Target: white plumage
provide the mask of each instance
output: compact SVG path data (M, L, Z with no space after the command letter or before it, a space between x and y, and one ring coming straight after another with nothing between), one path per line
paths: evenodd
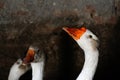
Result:
M98 37L97 39L96 35L94 35L91 31L87 29L82 27L83 28L70 28L64 27L66 28L62 28L77 42L77 43L83 50L85 54L85 60L83 68L81 72L77 78L76 80L92 80L95 73L98 61L98 59L99 53L97 48L98 46Z

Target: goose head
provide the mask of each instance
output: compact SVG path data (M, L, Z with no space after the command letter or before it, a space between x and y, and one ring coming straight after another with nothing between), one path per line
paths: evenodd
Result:
M12 66L10 70L10 71L9 75L8 80L19 80L19 79L24 73L30 69L30 66L28 65L22 65L23 62L22 59L18 59Z
M73 28L63 27L63 30L69 34L78 44L83 50L89 50L93 49L91 50L97 49L98 45L99 45L98 41L99 41L95 34L94 34L89 30L84 27L78 28Z
M29 64L31 64L32 72L32 80L43 80L43 75L44 67L45 61L44 63L45 59L44 52L41 50L40 50L36 53L35 53L33 57L34 57L34 60Z
M31 68L30 64L33 60L34 62L34 55L38 53L37 52L40 50L38 48L31 46L30 46L24 59L18 59L12 66L9 73L8 80L19 80L20 77Z
M25 65L30 63L30 62L34 61L34 56L39 52L39 48L34 46L30 46L24 59L23 60L23 66L25 63Z

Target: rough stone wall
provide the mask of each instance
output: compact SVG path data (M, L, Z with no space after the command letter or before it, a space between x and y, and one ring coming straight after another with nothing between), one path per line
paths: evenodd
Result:
M115 19L115 15L119 15L119 0L60 0L62 1L56 0L49 0L51 1L45 0L1 0L0 3L0 24L15 23L17 22L32 23L39 21L41 21L51 19L51 20L54 19L64 17L68 17L72 14L78 16L80 20L79 24L84 23L89 23L93 22L98 24L109 23L110 20L111 22L111 19Z
M120 5L119 7L120 1L118 0L0 0L0 80L7 80L9 70L11 66L17 59L22 57L24 56L27 49L31 44L36 44L41 48L43 48L45 53L46 53L47 57L44 76L44 80L75 80L82 68L82 66L84 62L84 56L83 52L72 38L65 33L62 29L62 27L66 26L71 27L79 27L82 25L84 25L92 31L99 37L100 41L100 45L99 50L100 50L100 54L99 58L100 58L97 70L95 75L94 80L114 80L118 78L117 73L119 68L118 65L119 60L118 56L120 44L119 42L120 38L120 33L119 29L120 23L119 17L120 9ZM20 80L30 80L31 76L31 72L28 72L27 74L23 76Z

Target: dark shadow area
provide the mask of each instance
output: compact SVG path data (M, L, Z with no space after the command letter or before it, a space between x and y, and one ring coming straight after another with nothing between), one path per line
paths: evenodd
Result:
M111 48L110 49L112 50L112 54L110 60L110 64L107 71L108 71L109 75L107 76L111 78L109 79L111 80L115 79L113 80L117 79L115 80L119 79L119 75L118 72L119 74L120 62L119 63L120 59L119 56L120 58L120 17L118 17L118 19L117 23L113 29L113 40L112 38L110 44Z
M21 76L19 80L31 80L32 78L32 70L27 71L24 75Z
M73 39L65 32L64 31L60 34L62 35L61 40L61 46L60 44L61 51L61 57L60 72L60 76L59 80L75 80L76 79L76 75L74 73L74 69L75 65L74 61L75 63L74 56L75 58L74 51L74 46L73 46L75 43Z
M103 62L99 62L99 65L97 71L95 75L94 80L115 80L119 79L119 74L118 76L119 72L119 70L120 66L119 68L120 62L119 64L120 58L119 59L120 47L120 41L119 43L120 39L120 18L118 18L117 24L113 26L115 27L112 28L110 35L112 36L109 36L109 33L104 35L108 35L109 38L106 43L107 43L106 47L107 45L107 50L106 50L101 46L102 51L99 52L102 52L107 51L107 54L99 58L107 58L105 59L100 59L102 60L99 60Z

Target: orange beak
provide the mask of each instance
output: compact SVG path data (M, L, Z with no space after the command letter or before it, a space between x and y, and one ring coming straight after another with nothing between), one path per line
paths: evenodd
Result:
M35 52L33 48L29 48L28 52L27 53L25 58L23 59L23 63L26 64L34 60L34 58Z
M85 27L79 28L73 28L63 27L63 30L67 32L74 40L76 40L80 39L81 36L86 32L86 28Z

